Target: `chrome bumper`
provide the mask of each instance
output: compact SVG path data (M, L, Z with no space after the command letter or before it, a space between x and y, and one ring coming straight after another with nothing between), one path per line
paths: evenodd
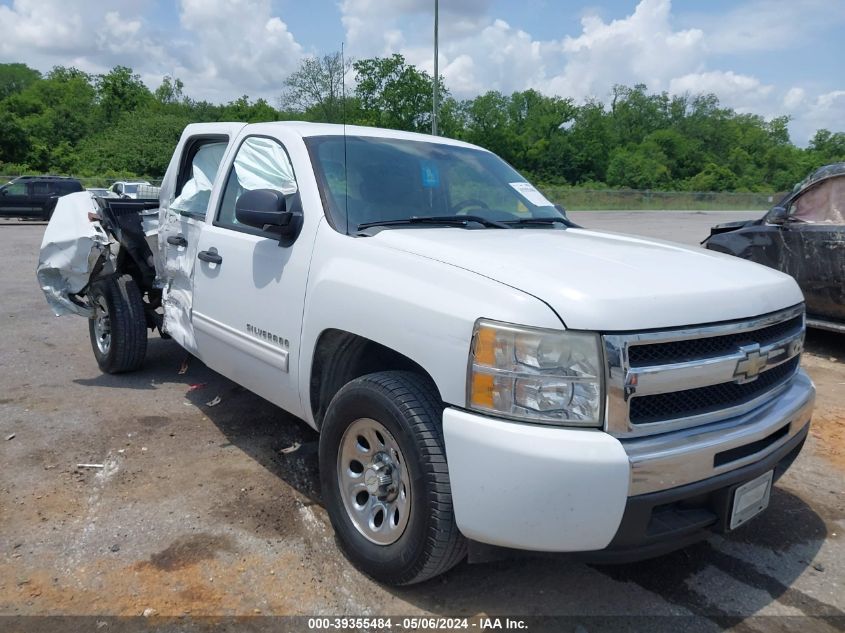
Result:
M815 399L815 389L811 380L803 370L799 370L783 391L766 403L745 414L719 422L641 438L620 439L630 461L631 471L629 497L676 487L702 480L742 467L764 458L786 443L809 423Z

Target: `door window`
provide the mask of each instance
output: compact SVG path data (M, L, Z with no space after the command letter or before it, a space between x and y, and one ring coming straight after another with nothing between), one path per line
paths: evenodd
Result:
M229 173L215 224L221 225L251 233L262 233L254 229L240 224L235 217L235 206L242 193L258 189L273 189L288 195L295 193L297 188L294 172L288 155L279 142L265 137L249 137L241 144Z
M33 195L49 195L52 191L53 188L50 182L34 182L32 185L32 191Z
M803 193L790 205L789 212L790 219L797 222L845 225L845 176L827 179L812 187Z
M6 195L15 196L22 196L26 195L26 184L21 182L11 183L4 188Z

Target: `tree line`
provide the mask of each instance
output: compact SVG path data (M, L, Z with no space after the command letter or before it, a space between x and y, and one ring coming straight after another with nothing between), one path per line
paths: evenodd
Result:
M441 76L438 126L442 135L474 143L494 151L536 182L587 187L691 191L788 191L813 168L845 159L845 133L819 129L804 149L790 142L787 116L769 119L723 107L715 95L676 95L649 92L645 85L615 86L605 102L594 99L578 105L569 97L544 95L532 89L507 95L493 90L464 101L452 97ZM183 127L190 122L303 120L378 126L426 133L430 131L433 79L430 74L408 63L400 54L345 62L338 53L305 59L283 84L277 104L244 96L222 105L185 96L181 79L166 76L152 92L130 68L119 66L102 75L91 75L74 68L56 67L44 74L21 63L0 64L0 174L60 173L84 176L161 178Z

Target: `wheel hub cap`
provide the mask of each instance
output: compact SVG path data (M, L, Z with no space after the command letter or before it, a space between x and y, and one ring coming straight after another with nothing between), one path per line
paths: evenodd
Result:
M411 508L410 489L410 480L404 458L396 440L382 424L372 419L359 419L352 423L342 437L338 457L338 483L347 515L357 530L371 542L382 545L388 545L398 540L407 525Z

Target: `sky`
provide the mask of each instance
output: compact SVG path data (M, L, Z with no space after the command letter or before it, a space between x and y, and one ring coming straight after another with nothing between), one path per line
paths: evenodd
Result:
M818 127L845 132L845 0L630 0L440 0L439 68L453 97L468 98L492 89L507 93L528 88L573 99L577 104L592 98L607 102L612 85L644 83L651 90L680 94L715 93L724 105L768 118L789 114L792 140L803 147ZM305 56L332 53L344 42L347 58L356 59L400 53L410 62L432 73L433 0L0 0L0 62L23 62L44 72L55 65L73 66L92 73L102 73L118 64L132 67L153 90L165 74L181 78L190 97L223 103L244 94L276 104L285 79Z

